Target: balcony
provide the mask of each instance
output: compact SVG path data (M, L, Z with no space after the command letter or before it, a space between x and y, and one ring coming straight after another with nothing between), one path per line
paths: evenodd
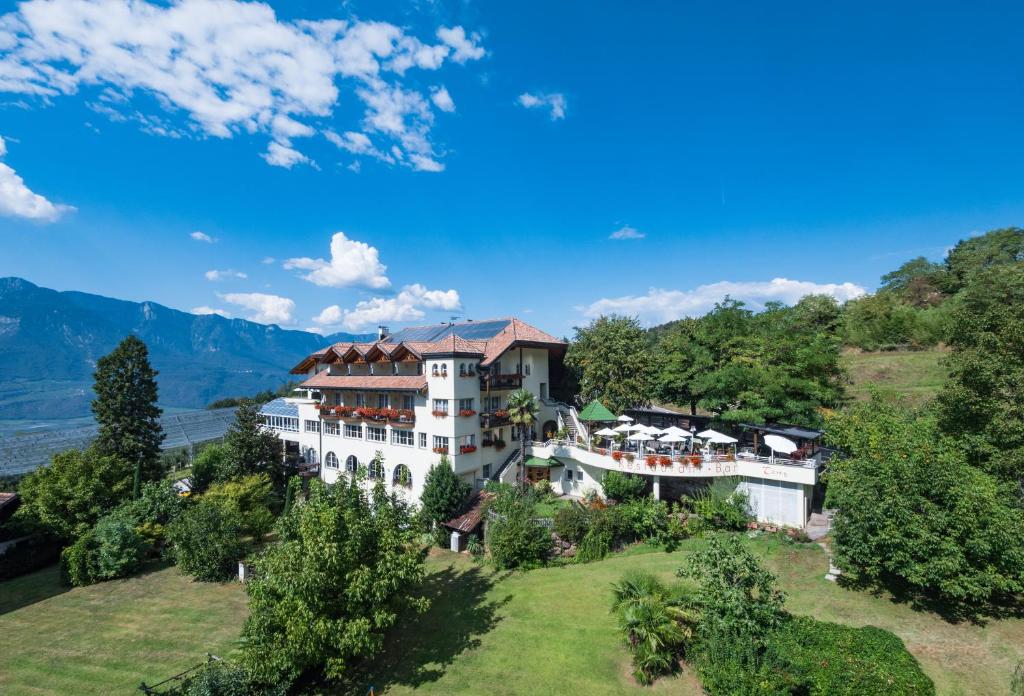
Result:
M415 412L411 409L373 408L344 406L321 404L317 406L320 413L321 418L340 418L381 423L389 423L394 426L411 426L415 424Z
M498 409L498 410L486 412L480 414L480 424L482 429L490 429L510 424L510 419L508 411L504 409Z
M522 375L518 373L510 374L489 374L480 376L480 386L481 390L485 391L505 389L519 389L522 385Z

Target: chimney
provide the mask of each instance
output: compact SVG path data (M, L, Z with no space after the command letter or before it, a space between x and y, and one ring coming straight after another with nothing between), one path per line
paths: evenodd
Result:
M383 325L378 325L378 341L382 341L389 336L389 330L387 326Z

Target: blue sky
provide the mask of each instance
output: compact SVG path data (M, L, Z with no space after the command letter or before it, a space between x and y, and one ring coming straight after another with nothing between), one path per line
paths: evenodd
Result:
M515 314L560 335L603 310L637 315L646 325L702 311L727 292L755 303L823 290L844 298L875 287L881 274L916 254L936 258L963 236L1024 221L1024 59L1016 32L1024 19L1022 4L864 3L837 8L825 3L275 3L273 8L238 3L129 4L100 14L86 4L57 0L48 5L0 3L0 275L19 275L46 287L82 290L324 331Z

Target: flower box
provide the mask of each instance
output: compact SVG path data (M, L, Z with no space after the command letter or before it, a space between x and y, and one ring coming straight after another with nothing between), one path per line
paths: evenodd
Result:
M694 455L689 457L688 456L688 460L691 465L695 467L700 467L702 462L701 456Z
M501 450L506 446L506 442L501 439L494 439L493 444L496 450Z
M415 412L411 409L398 409L394 418L400 422L410 422L410 423L415 421Z
M615 462L619 462L623 459L624 455L622 451L614 450L611 455Z
M607 454L607 450L603 448L596 448L595 450L598 454L603 456Z
M386 420L397 420L399 416L398 410L390 408L383 408L379 410L379 416Z
M658 457L658 463L661 467L666 468L670 467L672 463L671 458L663 455Z
M658 459L657 455L645 455L645 461L646 465L650 468L655 468L657 465Z
M495 418L501 419L508 418L509 414L508 410L502 409L498 409L493 414Z
M463 445L459 447L460 454L466 454L474 452L478 449L475 445Z
M633 463L635 459L635 456L632 452L628 452L623 455L628 464L629 463Z
M470 417L476 415L476 411L472 409L461 409L459 412L459 416L464 417Z
M494 445L493 441L489 440L483 440L481 444L482 447L490 447Z
M442 411L436 410L431 412L434 417L444 418L448 416L448 412L446 411Z
M434 447L432 452L439 454L448 454L449 450L445 447Z
M376 420L381 420L381 409L365 407L356 408L355 410L356 415L363 419Z

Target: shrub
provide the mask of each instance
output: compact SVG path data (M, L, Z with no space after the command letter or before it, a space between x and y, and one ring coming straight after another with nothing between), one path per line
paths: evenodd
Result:
M491 505L498 514L488 524L486 530L486 542L495 565L499 568L504 569L537 567L543 563L551 548L552 540L548 529L537 522L533 517L533 505L527 500L513 493L501 496Z
M737 490L739 478L717 478L702 492L689 501L694 511L706 524L716 528L736 530L743 530L751 518L749 507L749 496L744 492Z
M275 686L271 687L255 684L246 670L241 666L230 662L220 661L213 661L201 668L192 676L188 678L177 693L181 696L284 696L287 692L286 686Z
M577 502L557 510L554 519L554 530L560 538L571 543L577 544L582 540L590 525L591 511Z
M420 519L424 529L434 532L436 543L440 546L446 546L447 533L440 525L459 514L468 500L472 487L456 475L447 456L442 456L439 463L431 468L426 475L420 501Z
M623 528L627 528L632 539L639 540L656 538L665 530L668 520L668 503L656 500L652 497L642 497L616 506L618 515L621 515Z
M254 474L212 485L203 497L220 505L230 507L236 510L240 516L243 532L251 535L256 539L260 539L273 527L273 515L270 510L272 499L272 487L270 479L266 474Z
M602 480L602 485L606 499L607 498L622 502L642 497L646 488L646 482L643 477L630 475L615 471L607 471Z
M61 561L61 573L65 581L74 586L85 586L97 581L96 555L96 541L93 531L89 530L81 535L73 544L63 549L60 555Z
M540 497L547 497L553 495L553 490L550 481L546 479L541 479L532 485L536 494Z
M204 447L193 460L190 481L193 493L203 493L216 481L222 479L222 472L227 468L227 447L222 444L211 444Z
M130 522L113 514L101 519L92 532L96 542L95 580L106 580L128 576L134 573L141 567L145 554L149 547L146 541Z
M235 573L237 561L241 559L247 547L239 540L242 532L242 521L238 511L228 506L219 505L214 500L200 499L170 526L168 536L173 546L173 557L182 571L202 581L216 581L230 579Z
M935 693L934 685L921 669L917 661L906 649L900 639L889 631L870 626L858 628L816 620L810 617L790 617L768 640L768 661L783 667L792 691L821 696L915 696Z
M166 527L184 511L186 502L177 492L169 481L143 483L139 498L126 501L113 510L110 514L131 524L147 543L148 549L159 551L163 549L166 536Z
M613 541L611 533L606 529L592 528L587 531L578 545L576 554L574 558L575 562L580 563L586 563L601 560L610 553Z

